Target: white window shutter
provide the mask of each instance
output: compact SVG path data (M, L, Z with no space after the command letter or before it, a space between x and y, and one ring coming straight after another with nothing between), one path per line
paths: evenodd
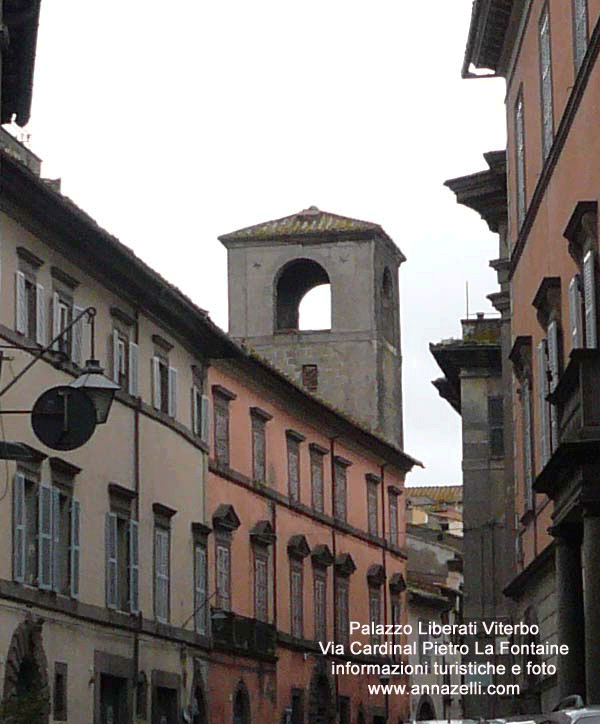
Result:
M569 285L569 304L570 312L571 340L572 348L576 349L583 347L583 329L582 308L580 288L580 278L577 273L572 279Z
M129 378L128 383L129 387L128 391L131 396L136 397L139 395L139 358L138 345L133 342L129 342Z
M117 330L113 330L112 335L112 379L115 383L119 384L119 337Z
M84 326L84 316L74 324L72 335L72 361L79 367L83 367L83 348ZM75 306L73 310L73 318L75 318L84 311L82 307Z
M15 275L15 328L17 332L23 335L26 335L28 330L28 313L26 300L25 279L25 275L18 270Z
M206 580L207 560L205 547L201 545L196 545L195 550L195 577L194 581L195 593L195 624L196 632L203 634L206 633L206 629L207 611L206 607L207 601Z
M548 405L546 398L548 394L548 384L546 359L547 355L547 345L546 340L542 340L538 346L538 390L539 412L541 451L541 463L544 467L550 456L549 424Z
M80 535L81 515L80 502L74 498L71 502L71 530L70 553L70 593L73 598L78 598L79 594L80 555Z
M39 487L38 500L38 588L46 590L51 590L53 583L52 574L53 522L52 487L42 483Z
M118 572L117 549L117 516L113 513L107 513L106 519L106 602L108 607L113 608L118 608L118 597L117 580Z
M129 523L129 581L130 599L129 603L131 613L135 614L139 613L139 539L138 532L139 526L138 521L130 520Z
M589 250L584 256L583 269L584 302L585 314L586 348L594 348L598 347L597 332L596 289L595 256L593 251Z
M52 339L56 341L54 341L52 347L53 350L59 350L59 340L55 338L57 338L61 331L60 324L59 301L59 296L57 292L54 292L52 296Z
M160 528L155 528L155 615L157 620L163 622L167 622L169 615L169 535L168 531Z
M43 285L38 283L36 286L36 342L42 346L47 345L46 318L46 306L45 291Z
M174 367L169 367L169 378L168 413L171 417L175 418L177 415L177 371Z
M62 593L61 588L60 534L60 492L58 488L51 487L52 509L52 590L58 593Z
M210 398L206 395L201 395L201 440L207 445L209 445L210 437Z
M25 480L24 475L20 473L16 473L14 478L13 487L13 577L15 581L23 583L25 579L26 523L25 494Z
M160 410L161 406L161 388L160 365L160 359L155 356L152 359L152 377L153 383L152 387L153 401L153 407Z

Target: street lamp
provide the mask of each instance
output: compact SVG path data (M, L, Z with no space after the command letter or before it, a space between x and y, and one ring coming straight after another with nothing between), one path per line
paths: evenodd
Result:
M105 376L98 360L94 359L88 359L81 373L69 386L74 388L78 388L85 392L93 402L96 412L96 420L98 424L106 423L114 397L115 391L121 387L117 384Z

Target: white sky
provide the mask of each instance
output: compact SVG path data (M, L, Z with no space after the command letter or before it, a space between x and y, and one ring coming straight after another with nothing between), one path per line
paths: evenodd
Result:
M494 312L485 295L496 289L496 279L487 262L497 255L496 239L474 212L458 206L443 180L486 168L481 153L504 147L504 85L498 80L460 80L472 0L374 0L359 2L352 0L218 0L177 0L167 3L150 0L43 0L38 44L30 146L44 161L43 174L63 179L63 192L205 309L220 326L227 328L226 255L216 236L244 226L293 213L312 204L324 210L380 223L408 257L400 272L404 368L405 449L428 466L409 475L409 484L455 484L461 482L460 417L440 398L430 382L440 374L428 349L429 342L460 335L460 318L465 316L465 281L470 283L470 311Z

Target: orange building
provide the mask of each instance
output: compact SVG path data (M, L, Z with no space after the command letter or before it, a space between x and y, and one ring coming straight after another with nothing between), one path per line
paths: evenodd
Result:
M503 367L510 372L503 394L511 407L510 432L514 439L515 574L504 590L513 602L514 618L539 625L539 640L568 645L568 655L540 657L537 669L522 679L521 710L551 709L561 697L578 693L591 704L600 704L600 670L597 663L600 646L599 575L600 523L597 488L599 451L598 262L597 202L598 190L597 148L600 138L596 121L600 100L600 3L596 0L534 0L523 3L507 0L475 1L462 75L506 78L507 155L506 211L501 194L496 194L497 206L490 203L497 180L488 172L450 182L462 202L476 209L500 235L500 258L493 263L499 274L504 303L503 318L510 327L510 344L503 348Z

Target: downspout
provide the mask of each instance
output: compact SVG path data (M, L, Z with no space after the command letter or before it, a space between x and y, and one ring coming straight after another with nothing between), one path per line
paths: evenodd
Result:
M335 562L337 554L336 547L336 542L335 523L331 529L332 541L333 569L333 579L332 604L334 632L334 641L335 639L337 616L336 576ZM330 439L330 460L331 492L332 516L335 518L335 440L335 436ZM339 697L339 687L338 674L336 670L334 674L335 704L336 716L337 719L337 704Z
M140 409L140 401L136 400L134 411L134 440L133 463L133 472L135 496L134 499L134 509L135 519L139 524L140 514L140 421L139 417ZM136 628L134 629L133 652L134 685L133 688L133 704L132 709L134 722L138 719L137 704L138 706L139 664L139 650L140 644L139 637L142 630L143 622L143 616L140 606L136 619ZM135 343L139 344L139 313L137 309L135 311ZM139 583L138 584L138 597L140 596ZM138 557L139 555L139 539L138 541Z
M386 517L385 494L385 469L386 465L385 463L380 466L381 501L382 519L382 537L384 541L384 545L382 548L382 563L385 575L383 600L384 606L384 625L388 625L388 598L387 579L386 556L386 545L387 541L386 536ZM391 635L388 635L388 641L389 643L392 639Z

